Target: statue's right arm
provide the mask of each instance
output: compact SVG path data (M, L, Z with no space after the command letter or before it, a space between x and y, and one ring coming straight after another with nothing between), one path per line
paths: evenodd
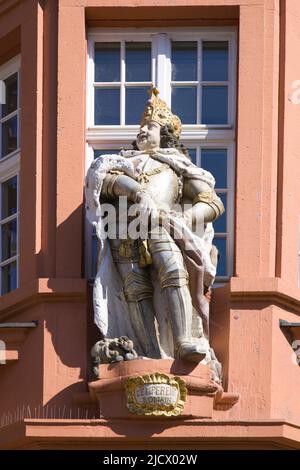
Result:
M142 189L139 183L132 178L126 175L121 174L108 173L104 179L102 188L101 192L101 196L111 200L117 198L121 196L126 196L131 202L136 202L138 192Z
M133 202L139 205L139 211L141 215L149 216L151 214L156 218L158 217L157 213L157 209L156 205L146 190L142 188L140 184L132 178L126 175L112 174L108 173L105 178L102 186L101 195L107 199L111 200L116 199L121 196L127 197L129 201Z

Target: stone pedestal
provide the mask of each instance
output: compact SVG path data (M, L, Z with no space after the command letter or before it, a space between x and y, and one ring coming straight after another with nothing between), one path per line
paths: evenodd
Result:
M195 418L212 418L214 404L223 394L223 388L211 379L211 371L208 366L200 364L193 364L179 360L160 359L162 360L138 360L128 361L112 364L104 364L99 366L99 379L89 383L89 389L92 400L99 402L101 416L105 418L132 419L150 419L158 417L160 413L145 413L141 410L133 413L128 392L128 384L133 382L132 377L145 377L136 381L146 380L147 384L140 388L138 393L143 394L153 393L161 396L156 399L165 400L165 396L172 392L171 385L165 384L161 388L153 384L162 377L162 383L171 380L170 384L175 382L171 379L179 380L186 392L183 391L184 398L180 403L180 411L175 413L176 417L188 419ZM172 419L172 413L165 415L168 419Z

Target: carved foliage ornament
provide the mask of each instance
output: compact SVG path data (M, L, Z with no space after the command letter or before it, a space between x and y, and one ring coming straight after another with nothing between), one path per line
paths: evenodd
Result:
M131 413L149 416L179 416L183 411L187 395L187 390L185 381L179 377L171 377L165 374L159 373L154 373L136 377L132 377L126 382L127 407Z

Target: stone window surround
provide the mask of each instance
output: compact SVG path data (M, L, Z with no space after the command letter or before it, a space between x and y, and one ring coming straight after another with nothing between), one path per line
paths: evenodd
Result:
M218 235L226 236L226 276L218 276L217 282L228 281L233 272L234 258L234 211L235 165L236 108L236 95L237 75L236 71L237 43L237 32L236 27L231 26L213 27L187 27L145 28L138 30L130 28L114 28L110 29L92 28L88 29L87 88L86 119L86 171L94 158L94 149L112 149L132 142L136 135L138 126L128 125L113 126L103 125L94 125L94 42L141 41L152 41L152 62L154 57L158 57L156 61L158 65L152 67L152 80L158 87L160 91L160 97L170 105L171 95L170 66L171 40L186 41L217 40L229 42L228 70L228 125L206 125L202 124L190 125L183 125L181 140L187 147L196 148L198 156L201 148L227 148L227 190L219 192L227 192L227 232ZM87 278L92 279L92 231L90 225L86 224L85 234L86 240L86 272ZM121 120L124 115L124 100L121 96ZM162 73L157 72L159 67ZM122 53L124 61L124 49ZM121 87L123 81L121 77Z
M14 215L1 221L0 226L4 222L17 219L17 254L14 256L2 262L0 260L0 297L1 295L1 290L2 282L1 277L2 271L1 267L16 261L17 265L17 274L16 287L19 286L19 216L19 182L20 160L20 77L21 55L17 55L0 66L0 82L4 80L17 72L18 74L18 103L17 110L9 115L9 117L15 114L19 116L17 134L18 148L14 151L8 154L3 158L0 159L0 187L1 189L1 184L15 176L18 178L18 199L17 204L18 210ZM1 233L0 235L0 248L1 246ZM1 191L0 193L0 205L1 203ZM1 133L0 135L0 144L1 142ZM0 121L2 124L2 118Z

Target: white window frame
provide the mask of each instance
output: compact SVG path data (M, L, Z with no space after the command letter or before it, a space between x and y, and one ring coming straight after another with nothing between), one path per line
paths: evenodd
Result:
M197 159L198 161L201 149L227 149L227 184L226 188L215 187L217 194L227 194L226 225L226 232L217 232L215 239L217 238L226 237L226 252L227 256L226 261L226 268L227 276L217 276L217 281L219 282L228 281L229 277L232 275L234 267L234 260L233 256L234 250L234 239L233 235L234 231L234 198L235 190L234 192L235 182L235 142L215 142L211 141L207 142L202 142L196 141L193 143L189 143L187 148L197 148Z
M237 32L235 27L199 27L185 28L147 28L141 29L125 28L105 29L93 28L89 30L88 37L86 127L86 171L94 159L94 149L110 149L130 144L135 139L139 125L124 125L125 106L124 97L124 56L125 52L124 43L129 41L140 42L152 42L152 81L159 89L161 98L165 100L170 107L171 101L171 89L172 83L179 85L188 85L195 84L199 87L203 85L228 85L228 125L202 124L182 125L181 142L188 147L227 148L227 230L226 234L227 246L227 276L218 276L217 282L227 281L233 274L234 258L234 211L235 165L236 115L237 69ZM173 41L228 41L228 82L171 82L171 41ZM113 82L121 87L120 110L121 125L94 125L94 48L96 42L121 42L121 82ZM86 253L86 269L87 277L90 278L91 268L91 229L90 224L86 224ZM143 86L145 82L130 82L130 86ZM198 46L198 64L201 64L201 48ZM103 82L101 86L111 86L109 82ZM198 78L202 72L198 69ZM198 114L200 107L198 102Z
M13 74L18 73L18 101L17 110L1 119L0 120L1 124L15 115L18 115L17 141L18 142L17 149L0 159L0 209L1 211L2 203L1 199L2 193L1 184L17 175L17 212L14 214L0 221L0 228L4 224L13 220L17 219L17 248L16 255L4 261L0 262L0 297L2 292L2 267L3 267L16 261L16 289L19 285L19 216L19 184L20 178L19 174L20 170L20 112L21 108L20 89L20 79L21 57L22 56L18 55L12 59L0 66L0 83L2 87L2 81L6 79ZM2 242L1 238L2 234L0 229L0 249L2 249ZM0 146L1 144L1 127L0 125Z

